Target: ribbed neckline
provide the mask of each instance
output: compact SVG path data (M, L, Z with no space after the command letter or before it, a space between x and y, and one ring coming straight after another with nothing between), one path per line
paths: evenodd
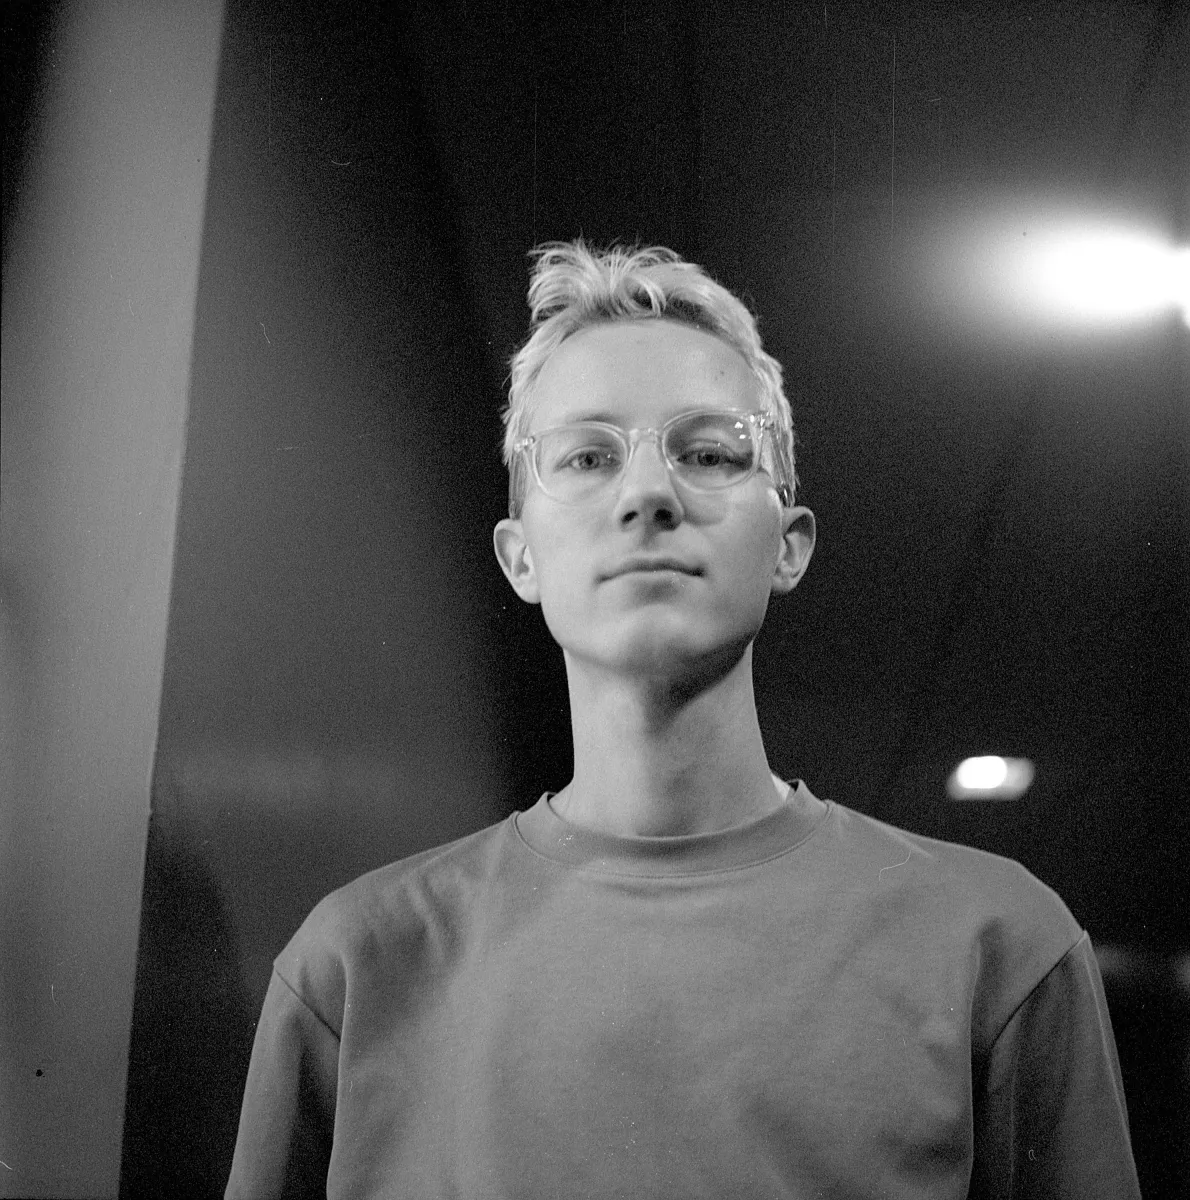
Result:
M805 841L823 822L832 807L814 797L802 781L796 780L784 804L757 821L713 833L670 837L621 837L570 824L553 810L548 792L533 807L512 817L517 836L533 851L560 864L606 874L642 876L665 876L702 874L739 869L776 857Z

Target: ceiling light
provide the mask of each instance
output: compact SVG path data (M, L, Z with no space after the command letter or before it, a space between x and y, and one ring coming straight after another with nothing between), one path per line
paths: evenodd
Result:
M1023 795L1033 781L1034 766L1028 759L993 756L978 756L965 759L957 765L947 782L948 795L954 800L1014 800Z

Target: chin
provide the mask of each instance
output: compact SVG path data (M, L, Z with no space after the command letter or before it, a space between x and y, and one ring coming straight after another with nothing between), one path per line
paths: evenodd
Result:
M725 674L739 661L755 636L755 630L725 631L693 628L689 619L624 619L604 638L580 637L567 647L571 655L627 677L680 680Z

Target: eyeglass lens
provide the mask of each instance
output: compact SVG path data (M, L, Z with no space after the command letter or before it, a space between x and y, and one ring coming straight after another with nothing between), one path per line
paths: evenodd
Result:
M671 472L693 489L712 491L728 487L749 477L755 469L756 446L751 424L736 413L699 412L684 416L664 427L661 450ZM535 442L536 465L541 485L548 495L565 502L579 502L613 483L624 470L631 450L627 435L612 426L590 423L578 423L541 433Z

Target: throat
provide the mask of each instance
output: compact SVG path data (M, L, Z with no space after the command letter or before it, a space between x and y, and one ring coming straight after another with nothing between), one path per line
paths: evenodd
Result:
M578 776L550 802L555 812L569 823L599 832L627 838L653 838L689 836L717 833L761 820L789 802L790 787L776 775L767 772L758 785L713 793L701 788L684 789L664 794L639 791L608 791L586 788Z
M721 685L666 707L640 687L575 688L571 673L572 722L574 743L574 778L553 802L557 813L573 823L621 836L660 837L715 832L762 818L785 801L768 767L759 727L748 669L742 679L722 680Z
M646 838L720 832L766 815L782 803L765 755L752 687L751 645L745 647L732 663L691 689L672 680L631 677L598 668L567 653L566 671L570 686L571 727L575 752L575 776L554 801L554 809L569 822L608 833Z

